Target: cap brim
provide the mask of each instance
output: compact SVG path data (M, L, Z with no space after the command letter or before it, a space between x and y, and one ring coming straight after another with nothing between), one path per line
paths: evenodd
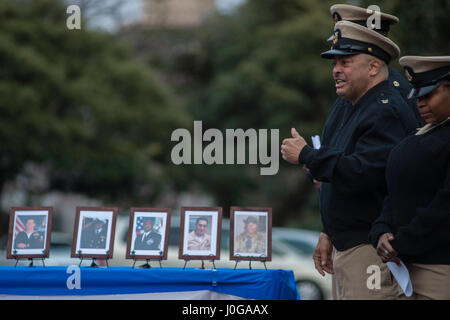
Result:
M327 42L330 42L334 40L334 34L330 36L327 40Z
M334 56L337 55L354 55L360 53L358 52L350 51L346 51L334 49L332 49L325 52L321 53L321 57L327 59L334 59Z
M416 88L412 88L409 93L407 98L409 99L413 99L421 97L426 95L435 89L439 86L441 82L439 82L434 84L426 86Z

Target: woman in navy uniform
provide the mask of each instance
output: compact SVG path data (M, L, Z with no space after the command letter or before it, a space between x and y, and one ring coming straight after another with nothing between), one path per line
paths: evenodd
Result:
M429 57L405 56L400 59L400 64L404 67L406 75L413 87L410 93L410 98L418 98L417 106L426 125L418 130L416 134L406 138L391 151L388 161L386 172L388 195L385 199L382 214L374 223L370 234L370 238L380 257L385 261L404 262L409 270L414 292L413 297L417 299L450 299L450 56Z

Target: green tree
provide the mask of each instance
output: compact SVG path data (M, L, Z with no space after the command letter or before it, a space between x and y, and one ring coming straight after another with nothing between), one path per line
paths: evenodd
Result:
M446 0L424 0L402 1L398 0L392 1L376 1L375 3L369 0L363 0L360 5L363 7L367 7L372 4L377 4L381 10L399 17L399 23L391 28L390 36L399 46L401 50L401 55L447 55L450 50L450 43L447 31L449 27L450 1ZM396 67L399 65L394 61Z
M0 188L6 180L14 177L27 161L42 163L50 168L51 188L79 192L116 201L127 198L152 200L161 192L163 182L175 175L173 168L168 168L170 132L177 127L186 126L188 117L179 107L169 88L156 78L149 68L135 58L127 47L119 42L114 36L87 30L68 30L66 26L66 5L59 1L49 0L5 0L0 2L0 126Z

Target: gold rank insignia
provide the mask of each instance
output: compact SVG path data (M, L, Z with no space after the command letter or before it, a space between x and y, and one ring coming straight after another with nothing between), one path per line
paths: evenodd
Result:
M393 81L393 85L396 87L399 87L400 85L398 81Z
M371 52L374 50L370 47L368 47L368 51Z
M339 20L339 18L337 13L335 13L333 14L333 18L335 25Z
M334 33L333 44L336 44L338 41L339 34L337 31Z
M413 78L412 77L407 69L405 69L405 75L408 81L411 82Z
M389 99L384 99L380 101L384 104L387 104L389 101Z

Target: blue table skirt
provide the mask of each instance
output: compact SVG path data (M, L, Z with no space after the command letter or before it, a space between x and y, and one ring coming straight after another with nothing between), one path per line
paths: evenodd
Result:
M69 267L10 267L2 266L0 270L0 295L56 296L61 295L102 295L152 293L208 290L249 299L266 300L292 300L299 299L299 294L295 279L292 271L281 270L243 269L230 269L202 270L191 268L160 268L142 269L127 267L94 268L73 266Z

